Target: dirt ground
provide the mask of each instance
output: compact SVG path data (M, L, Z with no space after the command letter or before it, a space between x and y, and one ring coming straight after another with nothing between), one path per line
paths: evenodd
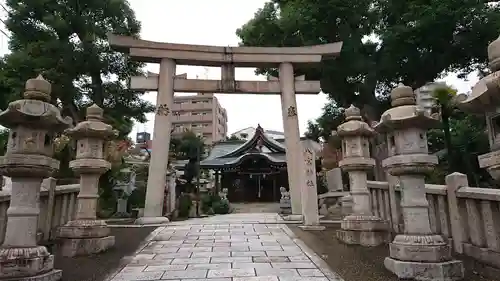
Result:
M338 227L329 226L326 230L314 232L315 231L306 232L293 225L289 225L292 231L309 247L327 262L331 269L343 277L345 281L400 281L397 277L386 270L383 264L384 258L389 255L388 246L382 246L369 248L357 246L350 246L340 243L335 237L335 232ZM466 269L466 275L464 280L471 281L500 281L500 279L485 278L478 275L472 268L473 261L465 258L464 262Z
M55 255L55 268L63 270L63 276L62 281L104 281L107 276L119 267L121 258L131 255L137 250L141 243L156 227L142 227L140 228L111 228L111 235L115 236L115 247L104 253L96 255L85 257L66 258L59 255Z

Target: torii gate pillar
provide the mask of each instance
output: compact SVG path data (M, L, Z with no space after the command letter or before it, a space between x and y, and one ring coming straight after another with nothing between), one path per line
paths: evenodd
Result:
M301 200L301 189L304 177L302 177L305 172L300 165L304 162L301 147L296 98L295 91L295 82L293 66L291 63L281 63L279 67L279 79L281 90L281 100L286 150L287 171L291 201L292 215L302 215Z

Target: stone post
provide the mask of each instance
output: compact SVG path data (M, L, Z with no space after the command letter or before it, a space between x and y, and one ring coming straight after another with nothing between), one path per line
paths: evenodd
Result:
M295 91L295 82L293 66L291 63L281 63L279 69L279 80L281 87L281 100L283 120L285 139L286 150L287 170L292 209L292 215L302 215L301 198L301 186L303 183L302 156L300 142L300 135L298 121L298 116ZM302 219L298 217L295 219L299 220Z
M50 103L51 84L39 76L35 79L27 80L23 99L11 102L6 110L0 113L0 124L10 129L6 155L0 157L0 174L10 177L12 181L12 189L10 205L7 211L7 221L5 238L0 249L0 280L60 280L62 276L61 270L54 270L54 258L44 246L37 245L37 238L38 220L40 211L38 200L43 179L48 177L58 169L60 163L52 157L54 150L53 144L54 132L59 132L71 126L72 120L68 118L63 119L58 108Z
M438 162L437 157L429 154L426 133L428 129L439 126L439 120L432 118L423 108L416 106L414 94L411 88L404 85L400 85L391 92L392 108L382 114L381 121L374 127L378 132L386 134L389 147L392 156L381 162L384 169L393 176L399 177L401 192L401 203L404 225L404 234L398 234L390 245L390 256L385 259L385 267L402 279L425 280L459 280L463 278L464 272L462 261L452 260L450 247L441 235L433 234L430 226L429 207L425 190L425 175L431 172Z
M109 236L110 231L104 220L96 220L97 202L99 197L98 192L99 177L111 168L111 164L104 159L104 146L107 140L111 139L116 137L117 133L111 126L102 122L103 118L103 110L95 104L87 108L86 120L77 124L74 128L66 130L66 134L77 141L77 146L76 159L70 162L70 167L76 174L80 176L80 191L77 197L77 206L76 219L59 228L58 235L61 241L60 248L62 255L68 257L93 254L102 252L113 246L115 242L114 236Z
M318 197L317 194L316 163L316 154L311 140L306 140L301 142L304 162L301 170L305 171L304 183L303 183L301 192L302 203L303 225L298 226L304 230L324 230L326 226L321 226L319 222Z
M162 216L165 184L169 157L169 147L171 135L171 122L172 114L171 109L173 105L174 91L174 80L176 68L176 64L174 60L165 58L160 61L160 71L158 79L159 85L156 103L156 107L152 145L152 151L149 168L145 203L144 216L137 219L135 224L160 224L169 222L168 218Z
M375 160L370 157L370 151L369 147L370 139L376 134L372 128L362 120L361 113L359 109L351 105L345 112L346 122L340 125L337 129L337 134L342 140L342 149L343 159L338 163L342 170L348 172L350 183L350 192L353 202L352 209L352 213L344 218L341 223L341 229L337 233L337 237L345 243L367 246L376 246L384 243L388 241L387 223L379 217L373 214L370 205L370 194L367 185L367 171L371 170L375 165Z
M176 170L173 169L169 175L168 176L167 180L168 196L167 212L171 213L175 210L176 194Z

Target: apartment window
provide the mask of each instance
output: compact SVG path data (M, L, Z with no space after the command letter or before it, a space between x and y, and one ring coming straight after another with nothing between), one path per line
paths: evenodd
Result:
M204 123L203 126L204 127L209 127L209 124Z
M177 101L173 103L177 104L175 105L181 105L185 102Z
M192 115L195 116L199 115L200 114L196 112L192 112Z
M192 101L191 103L193 104L197 104L199 102L197 101Z
M211 101L207 100L204 100L201 102L205 103L209 103Z
M202 115L207 115L207 112L202 112Z
M191 127L193 128L197 128L198 126L198 124L192 124Z

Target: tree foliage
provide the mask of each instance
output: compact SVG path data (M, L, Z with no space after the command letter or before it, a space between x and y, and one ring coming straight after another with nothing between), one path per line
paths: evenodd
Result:
M174 153L176 159L182 160L202 158L205 150L205 144L203 139L191 131L187 131L179 138L172 138L170 142L170 152Z
M256 13L254 17L236 32L244 46L300 46L329 43L343 41L343 47L340 56L334 60L326 61L316 68L304 67L295 69L296 75L305 74L308 79L316 79L321 81L322 91L329 95L331 106L346 107L353 103L362 109L365 117L370 121L375 121L388 106L387 97L390 90L401 81L415 89L449 72L469 73L473 70L484 71L487 61L486 46L497 37L500 24L500 7L493 2L469 0L447 0L433 1L413 0L403 1L381 0L364 0L354 1L332 0L317 1L313 0L275 0L268 3ZM324 128L321 118L310 125L311 133L317 134L318 128L324 136L329 134L329 128ZM276 75L276 69L258 69L259 73ZM325 110L320 118L326 116L329 112Z
M23 91L25 81L40 74L52 83L52 102L61 106L63 114L72 117L76 123L83 120L85 114L84 109L93 102L105 109L107 122L113 125L124 136L128 135L132 128L134 119L141 122L146 121L145 114L152 111L152 105L140 99L142 93L129 90L126 81L132 75L140 75L142 64L130 60L126 55L112 51L107 42L107 34L112 33L137 37L140 31L140 24L136 19L133 11L126 0L90 0L86 1L66 0L7 0L6 5L9 11L6 25L11 33L9 43L10 53L3 58L0 64L0 88L8 99L18 97ZM5 108L5 99L0 105Z

